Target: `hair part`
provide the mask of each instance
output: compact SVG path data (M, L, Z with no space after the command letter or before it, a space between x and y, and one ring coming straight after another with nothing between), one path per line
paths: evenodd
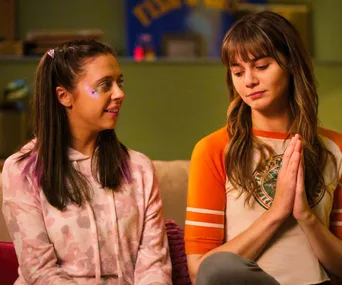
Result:
M305 184L309 204L319 191L326 186L323 175L323 170L330 156L336 165L335 159L329 150L324 145L318 133L318 98L316 81L311 60L301 40L298 32L288 20L273 12L266 11L251 15L246 15L234 24L224 37L221 50L221 59L227 70L226 79L229 96L229 105L227 115L227 129L229 140L225 161L226 171L229 182L236 188L242 188L241 194L246 191L247 195L246 203L250 201L251 196L255 194L258 186L253 176L253 152L257 151L261 155L256 167L259 172L265 171L267 165L275 154L272 148L253 135L252 130L251 109L242 99L234 88L230 66L239 58L246 62L262 57L270 57L276 60L280 67L290 73L289 95L291 124L288 133L288 138L298 133L302 138L305 167ZM285 63L280 59L279 53L285 58Z
M60 86L71 92L76 86L78 80L85 71L85 64L99 55L111 54L116 57L115 51L109 46L94 40L77 40L61 44L55 47L52 57L50 51L43 56L37 68L31 107L32 123L36 141L33 149L24 153L19 157L18 161L22 161L29 157L24 171L28 171L33 166L33 175L37 178L37 183L42 189L49 203L60 210L64 210L68 203L74 203L80 206L91 200L91 189L84 175L74 168L68 154L71 137L66 109L58 100L55 87ZM103 187L115 191L121 184L123 179L130 179L130 173L128 164L129 156L127 148L118 140L114 130L104 130L99 133L92 159L93 176Z

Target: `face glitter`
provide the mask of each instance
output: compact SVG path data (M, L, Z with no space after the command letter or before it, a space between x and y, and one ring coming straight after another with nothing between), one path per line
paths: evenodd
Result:
M99 89L97 88L93 88L87 85L86 84L85 88L87 92L92 98L97 99L100 97L99 93Z

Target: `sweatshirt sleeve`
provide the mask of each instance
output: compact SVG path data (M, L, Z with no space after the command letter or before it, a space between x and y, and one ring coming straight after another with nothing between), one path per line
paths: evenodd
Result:
M162 209L162 203L159 186L151 160L145 172L145 201L146 201L144 222L143 231L141 239L134 273L135 285L162 284L171 285L171 264L167 237L164 223L164 219Z
M24 174L20 166L24 163L16 163L16 156L11 156L6 161L4 165L2 174L3 188L3 214L11 237L14 243L15 249L19 264L21 274L25 280L27 284L46 285L52 284L56 285L61 284L77 284L61 269L57 265L57 260L53 246L50 242L45 227L39 195L37 187L33 186L31 178Z
M189 173L188 192L185 227L185 244L186 254L203 254L221 245L224 239L225 213L226 200L225 191L225 184L226 178L224 162L224 152L228 141L225 128L222 128L198 142L195 147L192 154Z

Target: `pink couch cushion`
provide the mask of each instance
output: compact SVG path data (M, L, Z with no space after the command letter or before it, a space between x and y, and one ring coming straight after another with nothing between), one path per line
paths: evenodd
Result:
M17 257L15 252L13 243L9 242L0 242L0 284L3 285L13 285L13 284L18 277L18 266Z
M187 285L191 284L188 272L187 263L184 244L184 232L173 220L169 219L165 219L165 223L166 231L168 239L170 252L172 267L172 275L173 285Z

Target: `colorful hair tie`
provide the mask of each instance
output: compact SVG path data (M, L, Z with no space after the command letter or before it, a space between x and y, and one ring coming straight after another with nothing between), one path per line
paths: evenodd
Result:
M54 49L50 49L47 53L53 60L54 57Z

